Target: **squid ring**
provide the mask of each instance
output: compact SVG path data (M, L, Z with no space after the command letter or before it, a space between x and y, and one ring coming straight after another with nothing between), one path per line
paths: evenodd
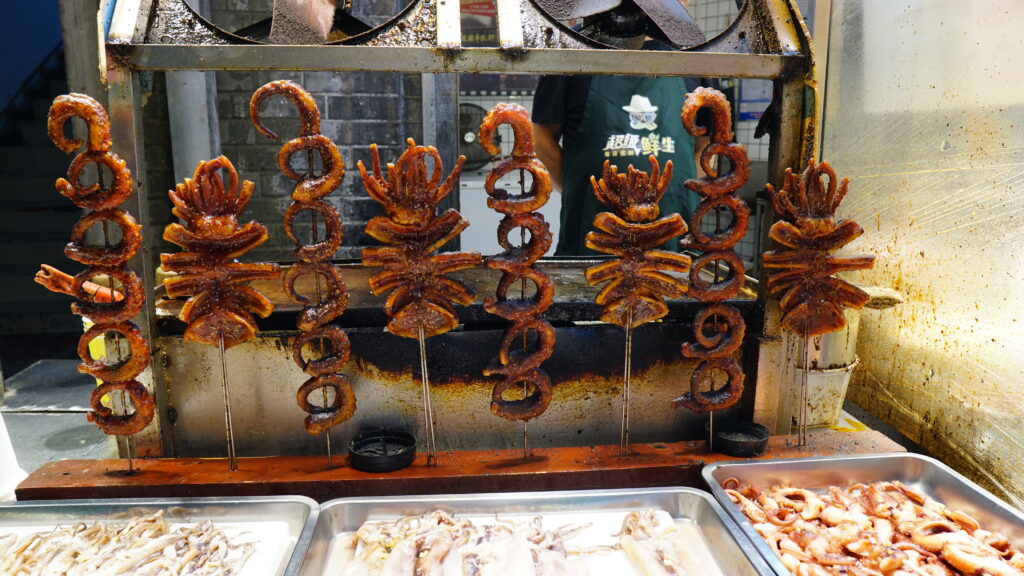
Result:
M694 371L690 378L691 392L673 401L674 406L684 406L694 412L706 412L724 409L738 402L744 390L743 382L744 374L741 368L730 358L714 358L703 361ZM714 370L722 371L727 375L728 381L720 389L703 392L701 388L707 375Z
M534 154L533 131L532 124L528 121L529 113L519 104L499 103L489 111L481 125L478 135L478 140L486 152L493 156L500 154L500 148L494 141L494 136L499 126L507 123L513 130L514 140L512 157L530 157Z
M506 332L500 346L498 358L500 366L492 366L485 369L484 374L488 376L496 374L508 375L514 372L519 373L537 368L554 353L555 335L554 328L543 318L534 317L521 321L515 322ZM536 350L532 352L518 351L513 351L512 347L522 343L523 337L530 329L536 333L539 341Z
M510 320L521 320L541 313L551 305L554 295L553 283L546 275L532 267L505 270L496 289L496 299L488 297L484 302L484 309L488 312ZM536 292L532 297L526 300L508 300L508 289L524 279L528 280L536 286Z
M135 434L143 430L152 420L155 413L155 404L152 397L146 388L136 380L131 380L126 382L116 383L104 383L93 390L90 401L92 411L87 414L87 419L96 424L105 434L126 436ZM128 394L135 409L134 413L126 415L118 415L102 404L102 397L109 394L115 390L120 390Z
M712 130L711 139L715 142L730 142L733 138L730 103L722 93L712 88L706 87L698 87L692 92L688 93L681 112L681 121L685 129L693 136L701 136L707 133L707 128L696 125L696 115L700 108L708 107L712 115Z
M713 304L702 308L697 313L693 323L696 342L700 347L690 343L682 343L682 353L683 357L706 359L713 357L724 357L732 355L740 346L745 334L745 323L739 310L732 306L724 304ZM724 320L727 327L727 332L718 332L719 319ZM710 327L715 331L710 337L705 330L708 326L709 318L713 321Z
M331 258L341 245L343 229L341 219L334 206L322 199L310 202L295 202L290 205L284 216L284 228L287 235L297 246L293 254L301 260L307 261L325 260ZM303 244L294 230L294 220L296 215L304 211L309 211L323 216L325 237L322 241L312 244Z
M345 311L348 301L347 286L340 272L335 266L329 263L319 262L312 263L300 261L292 265L285 274L283 280L283 285L286 295L295 302L305 306L297 319L297 327L302 331L311 331L331 321L339 316ZM310 305L310 300L296 291L295 284L298 278L307 274L315 274L325 279L327 283L327 292L319 303Z
M291 195L294 200L301 202L311 202L324 197L340 185L345 174L345 164L335 143L321 133L305 136L300 136L285 143L279 151L277 159L279 168L284 175L290 179L299 181L293 190ZM306 178L304 174L298 173L291 168L291 157L295 154L306 150L318 152L323 163L323 175L313 178ZM312 166L307 167L311 170Z
M725 490L734 490L734 491L740 487L740 483L738 479L734 477L730 477L725 479L721 482L721 487Z
M736 296L742 288L745 282L744 267L741 257L733 251L714 251L705 253L693 261L689 273L690 286L689 294L701 302L720 302ZM725 263L729 269L729 274L725 279L715 283L701 278L700 272L719 260Z
M708 198L716 198L724 196L739 190L748 180L750 175L750 163L744 145L733 143L714 143L706 146L700 157L701 167L708 176L700 179L691 179L684 182L685 186ZM716 156L724 156L730 161L730 171L724 175L719 175L710 162Z
M499 245L510 254L498 258L505 260L531 263L542 257L551 246L553 237L550 227L541 214L537 213L527 213L525 214L508 214L500 221L497 234ZM524 229L530 233L530 237L525 245L516 246L509 239L509 234L517 228Z
M292 352L295 363L306 373L312 376L325 375L340 372L348 362L350 355L350 342L344 331L337 326L328 324L307 332L303 332L294 342ZM302 354L303 347L317 340L329 340L331 347L330 352L314 360L305 360Z
M301 409L309 414L305 419L304 424L308 433L317 434L326 431L332 427L351 418L356 409L356 398L347 378L339 374L330 374L310 378L298 389L296 397L297 403ZM324 388L331 388L334 392L333 402L326 406L318 406L309 402L309 394Z
M256 90L250 100L249 111L251 120L256 129L265 136L273 140L277 140L279 136L263 124L260 113L260 106L264 100L274 95L281 95L293 103L299 112L300 122L300 134L306 136L320 133L320 112L313 98L301 85L289 80L275 80L267 83Z
M111 145L109 117L101 104L91 97L83 94L71 93L55 98L48 112L47 128L49 137L59 149L69 154L80 148L84 142L80 139L67 140L64 135L64 126L67 120L73 117L78 117L85 121L88 129L88 150L100 152L108 151Z
M795 511L789 508L783 508L781 507L774 510L766 510L765 513L766 518L773 524L780 526L789 526L795 523L795 522L801 515Z
M150 348L141 330L130 321L117 324L96 324L83 334L78 343L77 351L82 363L77 367L79 371L88 374L104 382L125 382L133 379L146 368L149 363L151 356ZM129 357L118 362L108 364L99 359L93 359L89 353L88 345L94 339L109 332L115 332L124 337L128 342L130 353Z
M550 177L546 169L540 161L534 158L528 160L520 158L512 157L500 163L489 173L484 186L488 196L487 203L488 207L506 215L536 211L546 204L550 197L552 190ZM532 176L532 182L529 190L521 195L512 194L503 189L494 190L496 183L504 175L517 169L528 170Z
M106 266L110 267L123 265L136 254L141 244L141 236L140 227L132 216L122 209L109 209L100 211L94 211L83 216L74 226L71 233L71 241L65 249L65 254L68 258L90 266ZM121 230L121 240L114 246L93 247L85 245L86 230L98 222L112 222Z
M75 276L72 282L72 292L74 297L80 301L72 304L72 312L88 318L95 323L112 324L127 321L139 314L145 302L145 294L143 284L137 275L126 267L111 267L90 266ZM125 298L112 302L96 302L88 300L90 296L86 284L99 274L105 274L117 280L122 286L116 289L123 294Z
M697 206L692 216L689 229L692 237L681 240L679 245L684 248L695 248L701 251L725 250L733 247L743 238L747 231L749 219L749 209L744 201L735 196L729 195L703 201ZM732 222L727 228L721 231L708 234L701 230L701 222L707 214L721 207L726 207L732 214Z
M61 178L56 181L56 190L80 207L95 210L103 210L115 208L129 198L133 191L131 174L126 165L125 161L116 155L105 151L86 151L77 155L70 164L67 179ZM113 175L113 181L109 186L101 188L99 182L87 186L80 183L82 172L86 166L93 163L105 165Z
M549 378L543 370L534 369L524 374L513 376L496 384L492 391L491 409L492 413L510 421L522 421L529 420L538 416L546 410L551 401L553 393L553 388ZM503 394L517 386L524 386L529 392L525 397L517 400L505 400Z

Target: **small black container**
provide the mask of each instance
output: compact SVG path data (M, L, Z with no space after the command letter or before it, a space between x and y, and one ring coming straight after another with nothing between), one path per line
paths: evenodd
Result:
M713 442L712 449L716 452L732 456L741 457L760 456L766 452L770 433L766 427L756 423L728 418L716 418L713 427Z
M416 451L416 442L413 436L404 432L382 429L384 430L370 430L359 433L351 439L349 444L350 464L353 468L366 472L382 473L401 469L411 464L415 457Z

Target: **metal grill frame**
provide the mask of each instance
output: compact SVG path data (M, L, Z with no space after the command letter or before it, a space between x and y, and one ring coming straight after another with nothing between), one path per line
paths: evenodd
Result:
M802 166L814 146L816 97L814 83L814 58L808 33L793 0L746 0L733 24L710 41L680 52L652 52L613 49L596 44L547 18L530 0L497 0L498 47L462 47L458 0L418 0L382 27L340 43L311 46L285 46L261 44L225 34L194 13L182 0L118 0L105 42L105 67L114 149L126 162L139 183L139 192L125 206L141 222L147 222L145 161L143 150L140 73L148 71L219 70L393 71L430 74L469 73L597 74L756 78L772 80L779 120L770 133L769 177L780 182L785 167ZM766 310L761 332L748 341L757 341L753 418L778 434L789 431L788 394L782 393L794 369L786 359L789 351L780 331L778 305L759 289L759 299ZM154 304L150 298L139 323L155 346L154 359L143 380L151 388L159 407L167 407L168 395L164 381L164 354ZM167 409L160 409L156 422L136 437L139 456L163 456L175 453ZM156 250L151 233L131 266L143 277L148 294L154 294ZM433 117L424 120L438 123L443 120Z

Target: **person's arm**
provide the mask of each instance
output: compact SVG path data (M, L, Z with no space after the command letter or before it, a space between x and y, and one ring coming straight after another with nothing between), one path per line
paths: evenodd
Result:
M546 167L550 175L553 189L560 193L563 187L563 151L560 144L562 132L562 124L541 124L533 123L535 151L539 159Z

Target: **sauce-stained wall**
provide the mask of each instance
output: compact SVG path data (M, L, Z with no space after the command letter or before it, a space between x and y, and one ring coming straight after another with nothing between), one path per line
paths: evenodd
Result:
M867 232L852 248L877 254L875 270L858 274L859 282L895 288L904 294L907 303L887 311L864 310L858 343L862 368L855 373L850 396L939 457L1019 507L1024 507L1024 404L1024 301L1018 296L1024 272L1024 93L1018 65L1024 58L1019 5L1012 0L969 3L946 0L905 2L833 0L822 153L852 185L840 212L862 223Z

